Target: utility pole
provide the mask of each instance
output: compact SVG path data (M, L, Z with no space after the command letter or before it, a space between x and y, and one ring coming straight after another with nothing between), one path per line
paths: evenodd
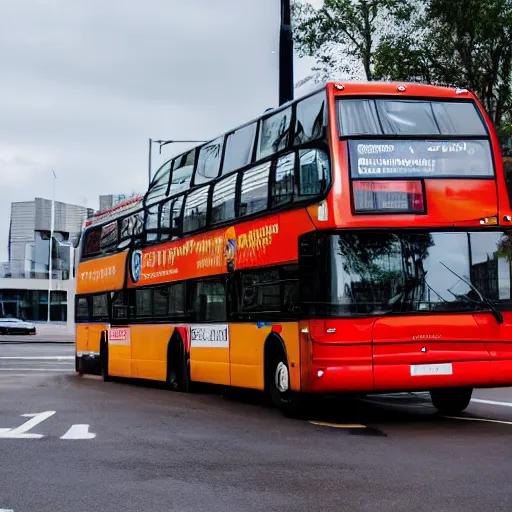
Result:
M52 262L53 256L52 245L54 233L55 201L55 195L56 181L57 177L55 172L52 168L53 178L53 192L51 204L51 216L50 227L49 250L49 274L48 297L47 322L51 322L51 300L52 278L52 274L53 270L52 266L53 260Z
M281 0L281 15L280 38L280 43L279 80L279 104L281 105L294 99L294 80L293 47L293 36L291 22L291 11L290 0Z

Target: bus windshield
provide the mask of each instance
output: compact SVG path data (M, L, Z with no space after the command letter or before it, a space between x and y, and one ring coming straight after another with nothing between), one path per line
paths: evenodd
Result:
M487 232L399 232L377 232L360 231L316 235L314 265L308 265L302 272L301 293L307 313L314 316L379 315L383 314L461 311L489 311L489 306L481 297L491 300L500 309L512 309L511 284L512 232L499 231Z
M395 178L450 178L465 177L492 178L494 174L491 146L485 125L474 104L470 102L375 99L346 99L337 101L340 137L356 138L349 141L350 165L351 176L355 179Z

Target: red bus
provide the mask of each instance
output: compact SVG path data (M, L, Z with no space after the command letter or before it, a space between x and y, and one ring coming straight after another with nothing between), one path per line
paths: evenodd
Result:
M77 281L76 323L77 370L111 376L167 381L172 389L187 391L197 382L266 390L285 414L296 414L313 394L430 391L434 406L444 414L456 414L468 406L474 388L505 386L512 384L511 209L496 132L480 103L468 90L412 84L335 82L166 162L155 176L143 200L131 204L129 211L113 212L92 221L83 232Z

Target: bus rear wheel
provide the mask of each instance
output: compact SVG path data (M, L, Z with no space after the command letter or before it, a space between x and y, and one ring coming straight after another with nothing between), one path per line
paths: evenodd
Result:
M110 382L110 377L108 369L108 349L107 344L103 335L100 342L100 370L101 376L104 382Z
M266 367L267 368L266 377L266 385L273 403L280 409L285 416L291 418L304 419L307 414L307 398L302 394L292 391L290 385L289 369L286 357L282 350L273 349L268 356Z
M173 391L182 392L186 393L191 391L191 385L189 375L187 358L182 341L174 339L169 343L167 359L167 386Z
M449 388L447 389L435 389L430 391L433 406L436 408L439 413L446 415L455 415L460 413L468 407L472 396L473 388Z

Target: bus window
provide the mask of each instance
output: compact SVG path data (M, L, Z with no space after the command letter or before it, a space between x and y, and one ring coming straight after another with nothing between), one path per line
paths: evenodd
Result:
M206 226L207 204L208 204L209 186L190 192L187 196L185 204L185 209L183 221L183 229L184 233L189 233L203 228Z
M194 168L196 154L196 150L194 149L189 152L177 158L174 163L168 195L175 195L190 188L191 180Z
M212 204L212 224L220 223L235 218L235 203L236 193L237 175L235 174L223 179L214 185Z
M296 193L295 176L295 166L296 154L292 153L278 159L276 167L275 180L272 186L272 195L271 200L273 208L285 204L290 203Z
M225 175L231 172L242 168L251 163L252 159L254 144L256 133L257 123L252 123L232 133L227 136L226 145L222 174Z
M161 200L166 196L169 184L169 180L171 172L172 161L168 161L158 170L150 186L146 196L146 202L149 204L153 204Z
M245 216L265 210L268 204L268 183L271 163L267 162L247 171L243 174L240 205L240 216Z
M145 232L146 242L155 242L158 238L159 205L155 205L150 207L146 210L145 217Z
M322 151L314 149L300 150L299 177L300 186L299 189L299 195L303 198L310 196L317 196L322 194L326 191L330 184L330 169L328 155Z
M168 312L168 304L169 296L168 287L164 287L162 288L155 288L153 291L153 315L156 317L163 317L167 316Z
M101 227L97 226L98 227L91 228L86 231L85 236L83 255L85 257L94 255L100 252Z
M175 283L170 285L169 288L168 317L172 318L177 317L181 317L185 315L186 309L186 284L182 282L180 283Z
M261 121L257 160L262 159L286 148L289 142L289 136L291 125L291 120L292 108L289 107L268 118Z
M194 184L196 185L208 182L215 178L219 175L220 165L224 140L224 136L222 136L200 148L197 167L194 179Z
M84 322L88 321L90 316L89 313L89 303L87 297L78 297L76 303L76 320Z
M92 296L92 319L95 321L108 321L109 319L108 294L101 294Z
M150 318L152 315L152 289L135 289L135 314L136 318Z
M222 322L226 321L226 296L224 283L214 280L196 282L192 284L192 291L193 309L195 320L200 322L205 321Z
M296 107L296 112L295 133L294 144L298 145L317 140L323 137L324 133L324 127L326 124L326 93L323 91L298 103Z

